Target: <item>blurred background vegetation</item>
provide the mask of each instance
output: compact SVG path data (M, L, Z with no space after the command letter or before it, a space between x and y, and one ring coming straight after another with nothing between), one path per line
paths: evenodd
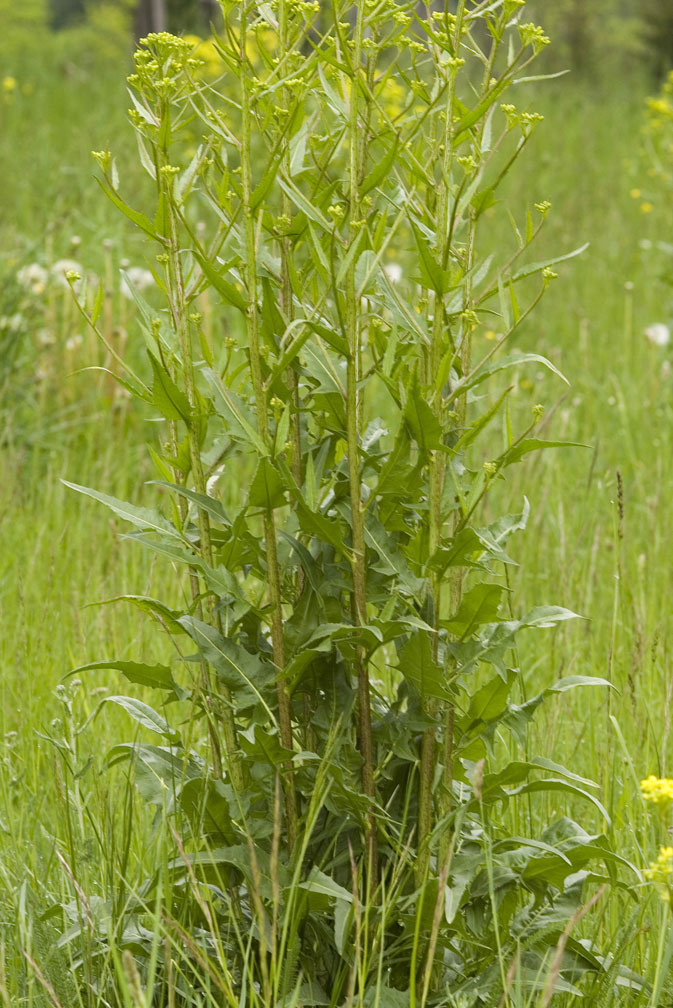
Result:
M596 79L620 70L641 70L656 81L673 63L673 0L530 0L527 11L546 28L554 42L547 60ZM177 34L186 32L208 34L210 25L219 25L218 0L23 0L0 0L4 36L0 48L5 58L25 54L27 44L37 48L47 31L61 34L60 46L64 54L71 45L73 57L89 32L105 28L109 44L128 49L132 38L154 31L167 30ZM422 15L426 9L440 4L417 3L418 13Z

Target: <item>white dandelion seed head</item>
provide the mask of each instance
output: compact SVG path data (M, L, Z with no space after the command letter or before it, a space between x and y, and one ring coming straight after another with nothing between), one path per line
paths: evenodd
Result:
M386 275L391 284L395 284L401 281L403 273L401 266L397 263L393 262L385 265L383 268Z
M655 323L644 329L644 335L653 346L665 346L669 344L671 337L670 330L668 326L662 323Z
M37 342L42 347L48 347L54 345L56 341L56 338L52 331L46 328L42 328L37 333Z
M29 290L34 293L40 293L43 291L48 279L48 271L38 263L33 263L21 268L16 275L18 283L25 289Z
M6 315L0 316L0 330L3 330L15 333L19 331L23 325L24 319L21 313L18 312L8 316Z
M132 288L134 288L140 293L152 287L154 283L154 278L150 270L140 267L131 266L121 275L120 288L122 295L128 299L133 299Z

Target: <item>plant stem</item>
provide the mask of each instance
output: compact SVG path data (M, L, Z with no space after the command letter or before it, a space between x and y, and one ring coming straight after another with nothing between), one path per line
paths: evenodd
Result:
M199 493L206 495L206 484L202 465L198 432L197 402L191 340L186 312L187 300L180 256L177 216L172 190L172 180L163 183L168 231L167 240L169 293L172 322L180 345L182 376L190 411L187 426L191 466L195 489ZM243 788L243 779L234 713L230 691L225 684L220 685L224 702L221 714L228 771L234 788L239 791ZM220 744L211 707L212 682L207 664L203 661L201 686L208 725L214 774L219 779L222 775ZM200 536L199 551L203 560L211 567L213 563L209 516L205 510L198 507L198 519ZM193 569L189 576L194 601L198 600L201 594L198 575ZM168 152L164 149L159 154L163 163L168 164Z
M298 376L294 367L289 365L286 372L286 382L290 397L290 441L292 448L291 470L297 486L301 487L303 483L303 464ZM279 240L281 264L280 306L286 326L290 324L294 317L293 295L290 272L291 242L289 235L285 232ZM285 0L278 0L278 28L280 65L284 66L288 51L288 12ZM311 725L311 697L305 692L303 701L304 709L304 745L307 750L313 750L316 744L314 731ZM289 227L292 220L292 203L286 191L281 192L281 217L284 227ZM291 90L284 85L281 89L281 107L285 115L289 115L291 104ZM289 144L285 143L281 166L281 170L287 179L291 177ZM296 580L297 598L302 595L305 580L303 567L298 568Z
M241 156L242 206L245 223L248 312L249 359L253 386L258 430L266 445L269 441L268 420L261 368L257 292L255 218L251 203L252 192L251 151L251 100L245 48L248 22L248 3L242 3L240 18L240 38L241 128ZM279 567L278 563L275 522L272 508L265 508L263 521L271 610L271 634L274 663L276 667L276 684L280 737L283 747L291 751L293 746L290 699L284 676L285 663ZM291 764L287 763L283 768L282 777L288 835L288 847L292 851L297 837L297 804Z
M360 321L355 288L355 261L353 260L345 277L346 325L349 351L347 363L347 448L352 527L352 540L353 618L355 626L361 626L367 622L364 517L361 494L360 463L360 404L358 391L361 351ZM364 5L358 4L353 59L353 76L350 82L350 144L349 159L350 193L349 244L357 240L360 228L360 178L364 157L363 142L359 127L359 78L361 71ZM362 761L362 786L364 794L371 799L375 798L369 671L365 648L358 644L356 651L356 665L358 680L358 710L359 732L358 743ZM375 814L370 811L367 822L366 839L369 892L374 893L377 876L377 845Z
M421 884L427 874L430 854L429 839L433 827L432 804L432 787L436 758L436 733L437 701L424 699L424 712L433 722L424 732L421 747L419 810L418 817L419 851L416 867L417 884ZM441 175L442 182L439 188L437 215L437 259L443 265L446 260L449 240L449 190L453 157L453 113L456 69L450 68L447 82ZM430 347L426 357L426 383L431 389L431 407L441 423L444 411L442 387L438 386L437 379L443 354L446 351L443 294L435 291L433 295L433 322ZM440 543L443 523L441 506L445 474L445 454L440 451L432 451L430 459L429 487L430 522L429 533L429 556L433 555ZM433 573L431 588L433 639L433 660L439 662L439 633L443 583L441 575ZM454 51L459 51L466 0L459 0L454 33ZM452 706L445 703L444 719L445 739L445 752L449 711L452 725Z

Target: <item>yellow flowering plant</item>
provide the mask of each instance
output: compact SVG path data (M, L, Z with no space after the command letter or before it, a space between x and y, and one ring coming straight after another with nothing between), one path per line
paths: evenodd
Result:
M653 883L660 896L666 903L671 904L671 895L673 891L673 846L662 845L656 860L650 863L648 868L644 869L642 874L646 881ZM654 775L650 775L640 781L641 792L644 802L655 806L663 821L673 803L673 778L660 778Z
M131 717L156 727L168 746L116 746L112 761L131 760L145 798L170 820L165 843L178 846L170 877L195 879L181 919L202 920L208 946L197 964L186 957L179 965L197 1005L212 975L221 985L217 1003L265 1008L303 1004L420 1006L444 1004L447 992L491 1005L508 998L501 967L524 951L531 969L520 978L531 996L557 934L581 904L590 860L624 863L606 841L563 816L530 843L511 833L502 807L531 792L564 791L587 802L608 822L593 783L552 762L522 755L528 723L548 696L607 683L594 677L566 676L520 705L515 635L572 619L574 612L547 604L511 617L504 545L527 521L528 505L483 527L483 500L527 453L564 444L539 438L540 405L502 443L485 429L504 409L509 383L492 402L492 377L525 364L557 369L540 354L502 353L557 276L552 267L582 249L539 262L528 254L550 208L545 200L524 209L507 251L491 256L486 214L500 199L500 184L542 119L508 100L548 36L523 18L523 2L462 0L429 20L394 2L323 5L292 0L261 3L222 3L224 27L214 44L224 64L221 80L205 80L193 42L160 32L142 40L129 82L140 158L153 184L154 199L142 209L126 203L111 153L97 153L101 188L154 246L162 311L141 307L148 369L118 357L125 388L163 418L163 446L152 456L163 492L173 501L164 514L70 483L132 525L134 539L183 568L188 593L182 610L134 597L173 636L179 656L173 667L109 660L81 668L113 667L171 700L191 703L194 724L118 697ZM138 969L171 982L173 961L143 948ZM207 330L201 309L204 293L219 298L220 325ZM101 295L77 303L93 329L100 331ZM614 983L600 963L578 959L566 973L598 971L600 983ZM173 912L157 903L149 916L170 929ZM502 334L484 349L476 338L489 325ZM501 739L511 739L513 758L502 759ZM136 887L159 901L150 879ZM189 155L197 123L202 142ZM393 270L392 251L409 267ZM538 926L542 907L552 930Z
M655 804L663 811L667 810L673 801L673 779L665 778L658 778L653 775L651 775L641 781L641 792L645 801Z
M646 103L645 122L643 128L643 151L647 174L653 188L661 185L666 193L673 185L673 69L665 79L658 94L647 99ZM648 193L648 197L641 206L652 206L653 194ZM637 197L631 191L632 198L641 198L640 190Z

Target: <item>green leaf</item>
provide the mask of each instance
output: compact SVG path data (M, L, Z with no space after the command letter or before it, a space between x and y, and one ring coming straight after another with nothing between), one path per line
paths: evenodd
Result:
M272 160L262 179L251 193L250 209L253 213L266 197L272 186L285 153L285 149L283 144L279 144L275 159L276 160Z
M92 309L91 315L92 325L95 327L99 318L103 300L104 288L103 282L100 280L98 289Z
M281 767L291 760L293 753L282 746L277 733L271 733L267 731L258 723L252 723L248 729L239 733L239 737L242 750L253 764L266 763L275 768Z
M519 462L526 454L534 451L538 451L550 448L565 448L569 447L586 448L590 447L589 445L577 442L548 440L533 438L527 438L515 444L509 449L497 460L500 467L505 467Z
M142 213L134 210L128 205L108 183L97 177L97 180L103 191L118 209L141 230L151 238L156 241L162 242L162 238L157 233L151 221Z
M467 718L471 727L474 722L488 722L498 717L505 709L510 692L517 677L513 670L508 670L505 680L499 675L494 675L481 687L477 691L471 699L467 713Z
M429 634L421 632L412 635L409 640L400 651L398 657L398 668L404 677L414 688L423 699L430 697L451 702L452 695L445 685L446 673L435 662L432 655L432 646Z
M411 436L416 442L422 453L426 455L433 450L446 450L442 438L442 427L427 401L421 393L418 383L414 382L409 392L403 415Z
M400 140L397 135L383 159L379 160L371 170L365 177L361 185L360 190L361 196L366 195L369 191L377 186L382 180L388 176L393 165L396 157Z
M200 509L204 511L219 524L227 527L231 527L231 521L228 517L222 505L218 500L185 487L180 484L165 480L153 480L148 482L152 485L162 486L175 492L197 506Z
M305 881L298 883L298 887L308 892L320 895L324 895L330 899L337 899L348 903L352 902L352 894L346 889L316 867L312 867L309 877Z
M140 725L157 733L170 740L176 738L176 733L166 720L148 705L141 701L127 696L111 696L104 698L103 703L113 703L121 707Z
M222 297L225 303L234 307L244 314L247 312L248 306L247 300L234 284L226 279L201 252L195 246L192 251L208 281Z
M506 398L512 390L512 386L506 388L494 404L465 430L453 447L453 451L458 453L464 450L470 445L493 418L498 414L503 403Z
M191 408L187 397L183 391L179 389L163 365L148 351L154 377L152 389L152 403L162 414L168 420L182 420L186 423L190 423Z
M588 248L590 243L586 242L581 246L567 253L542 261L534 262L523 267L512 276L512 283L540 272L545 269L555 265L561 262L567 261L580 255Z
M178 620L197 646L205 661L212 665L216 673L233 694L234 704L240 708L253 705L256 700L260 702L274 723L275 719L263 695L273 680L273 670L271 665L262 661L257 655L253 655L231 639L223 637L215 628L191 616L185 615ZM249 693L245 692L244 687L248 687Z
M286 503L285 496L286 487L278 471L267 456L260 459L250 487L248 501L250 506L263 508L269 510L282 506Z
M181 699L186 695L173 678L170 668L162 664L150 665L129 661L111 659L86 664L74 669L68 673L68 677L82 672L99 669L114 669L122 672L129 681L142 685L171 692Z
M472 374L460 380L455 386L452 399L477 386L493 375L503 370L527 363L539 363L551 371L567 384L569 384L565 377L546 357L533 353L522 353L520 354L513 354L482 366L478 366Z
M290 143L290 154L289 167L290 175L294 176L301 173L304 168L306 145L310 123L307 119L298 131L293 137Z
M495 191L492 187L488 187L475 193L470 202L475 212L475 219L478 219L485 211L494 206L496 202L495 195Z
M566 780L555 778L548 778L540 780L529 781L507 793L509 797L524 794L553 791L560 791L578 795L584 798L596 807L608 825L611 825L611 820L607 811L597 798L584 789Z
M69 482L61 479L62 483L72 489L104 504L122 519L129 522L141 530L159 532L179 542L183 541L179 531L156 511L149 509L135 506L92 489Z
M439 294L443 294L448 282L447 276L435 258L434 253L429 243L423 236L418 228L412 226L419 255L418 265L420 269L421 279L425 287L435 291Z
M572 619L581 618L578 614L560 606L540 606L531 610L521 622L522 627L550 628L554 626L558 623Z
M217 373L210 368L204 366L203 373L214 395L214 403L217 413L225 422L231 437L253 447L262 456L268 455L269 451L254 426L255 421L250 411L240 398L223 384Z
M476 584L463 595L458 611L446 624L446 628L452 633L460 637L466 637L472 633L475 627L492 622L497 619L502 601L502 597L506 589L504 585L485 582L481 582Z
M331 224L323 215L319 209L315 206L306 198L301 190L289 179L283 178L281 175L278 180L281 188L290 198L297 208L302 212L311 220L320 226L324 231L332 231L333 229Z
M377 983L376 986L369 986L366 992L362 1003L364 1008L408 1008L411 1003L411 997L408 989L404 991L390 987L384 983Z
M91 606L103 605L121 601L129 602L142 611L150 615L165 627L171 633L183 634L185 632L178 622L177 618L179 613L171 609L163 603L150 597L127 594L88 604Z

